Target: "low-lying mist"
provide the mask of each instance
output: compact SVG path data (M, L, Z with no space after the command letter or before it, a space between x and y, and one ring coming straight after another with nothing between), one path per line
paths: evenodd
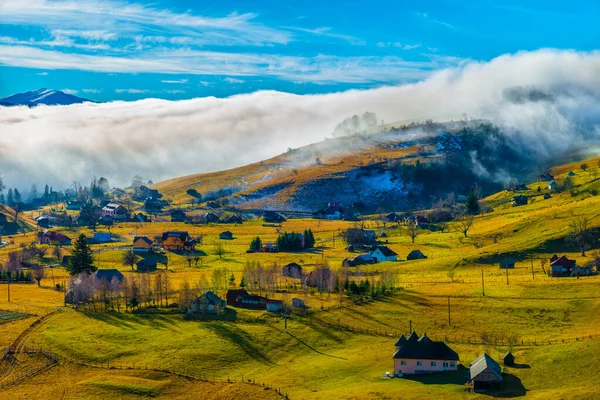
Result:
M319 141L331 135L336 125L350 115L371 111L387 123L405 120L433 119L439 121L468 117L486 119L497 125L522 148L524 156L544 160L556 153L575 148L598 149L600 134L600 52L585 53L570 51L541 50L502 56L487 62L470 62L456 69L438 71L425 81L400 86L322 95L298 95L266 91L220 99L211 97L182 101L150 99L134 102L88 103L79 105L0 108L0 168L7 186L27 189L32 183L53 185L56 189L67 187L74 179L86 184L92 175L107 177L112 185L127 185L134 174L155 181L188 174L230 168L267 158L293 148Z

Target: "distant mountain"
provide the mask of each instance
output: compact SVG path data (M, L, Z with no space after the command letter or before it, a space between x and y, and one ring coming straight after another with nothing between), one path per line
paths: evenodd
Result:
M18 106L23 105L32 107L38 105L67 105L76 104L93 101L68 94L61 91L42 88L38 90L16 94L4 98L0 98L0 106Z

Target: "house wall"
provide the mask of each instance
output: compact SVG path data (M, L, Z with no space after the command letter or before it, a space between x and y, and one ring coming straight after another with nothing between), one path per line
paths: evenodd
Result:
M179 250L182 248L184 243L178 238L173 237L169 237L163 241L163 247L168 250Z
M420 360L414 359L394 359L394 374L412 374L431 373L447 371L453 371L457 370L457 362L448 360L434 360L424 359ZM437 364L434 366L430 365L433 361ZM448 363L448 367L444 367L444 362ZM403 360L407 365L401 365ZM416 365L419 361L423 365ZM454 366L452 367L452 362Z
M389 261L395 261L397 260L397 256L392 256L388 257L384 256L382 252L378 249L371 253L371 256L376 259L377 259L378 262Z

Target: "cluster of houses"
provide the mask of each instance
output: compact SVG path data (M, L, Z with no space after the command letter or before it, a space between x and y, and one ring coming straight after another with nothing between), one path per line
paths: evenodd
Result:
M353 267L368 264L374 264L379 262L392 261L398 261L398 254L385 245L377 245L372 247L371 247L368 253L361 254L351 259L345 258L343 261L343 265L347 267ZM406 260L419 260L428 258L420 250L416 249L410 252L407 256Z
M593 271L591 266L580 267L575 260L570 260L566 255L559 256L555 254L550 258L550 272L553 277L578 276L589 276L593 274ZM500 263L500 269L515 269L515 260L511 257L505 257Z
M196 241L191 237L187 231L168 231L162 233L161 238L162 249L169 251L195 251ZM146 253L157 249L160 247L146 236L136 236L133 240L133 251L139 253Z
M414 330L407 338L402 334L395 344L395 351L393 355L394 365L393 376L400 377L415 375L441 373L448 371L457 371L459 359L458 354L442 341L433 341L425 334L419 337ZM492 389L498 386L503 380L502 371L499 364L485 352L470 364L468 378L468 383L472 385L475 390ZM505 367L513 366L515 361L513 354L508 351L503 358Z

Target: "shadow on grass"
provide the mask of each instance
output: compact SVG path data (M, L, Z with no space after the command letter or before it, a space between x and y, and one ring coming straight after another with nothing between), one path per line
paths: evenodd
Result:
M469 369L462 365L459 365L456 371L448 371L434 374L418 375L406 376L402 379L404 379L417 382L428 385L433 384L437 385L442 384L464 385L468 378Z
M328 354L322 352L314 348L302 340L292 334L288 332L287 333L288 335L295 339L300 343L314 352L318 354L333 358L344 360L348 360L345 358Z
M189 314L185 315L184 320L200 321L224 321L233 322L237 320L237 311L230 308L226 308L222 314L205 314L205 315L194 313Z
M509 367L506 368L523 369L529 369L531 368L530 365L526 364L514 364Z
M274 365L274 362L263 353L259 348L254 345L254 340L249 333L231 324L211 323L203 324L202 327L212 331L220 337L230 342L236 346L248 356L253 359L265 364Z
M173 319L162 315L146 315L124 314L113 312L98 312L84 311L84 314L88 317L113 326L123 328L136 328L136 325L141 325L150 327L157 329L176 331L173 327L174 323Z
M523 385L521 379L511 374L503 374L503 381L498 389L495 389L479 393L484 395L496 398L509 398L522 397L526 395L527 389Z

